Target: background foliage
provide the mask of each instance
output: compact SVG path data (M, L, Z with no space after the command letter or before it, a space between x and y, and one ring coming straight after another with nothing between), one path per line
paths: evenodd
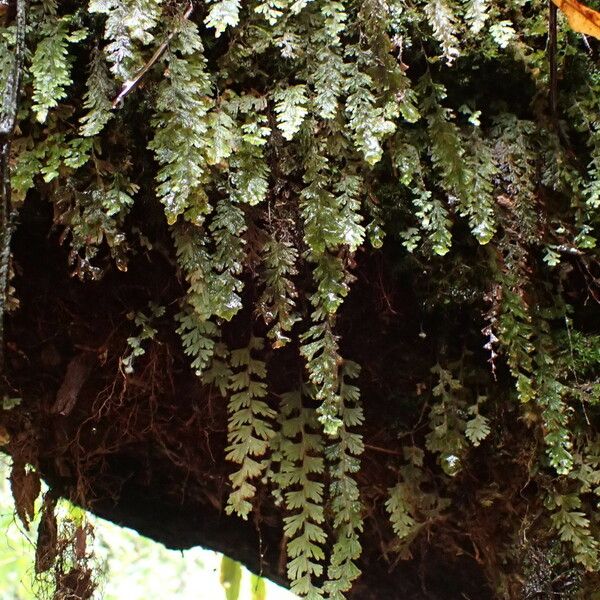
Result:
M192 549L184 553L168 550L131 530L122 528L88 514L84 517L94 526L92 547L96 563L99 582L95 597L105 600L118 600L124 597L134 600L144 600L150 596L157 599L203 600L225 598L229 600L283 600L294 597L290 593L261 578L251 575L238 564L216 553L198 548ZM34 577L34 543L20 527L14 517L12 496L7 482L11 467L3 458L0 463L0 529L4 535L0 548L0 592L5 600L32 600L42 598L44 593L44 583ZM229 585L229 572L240 579L234 595ZM62 511L66 516L70 509L65 501ZM39 517L34 524L39 526Z

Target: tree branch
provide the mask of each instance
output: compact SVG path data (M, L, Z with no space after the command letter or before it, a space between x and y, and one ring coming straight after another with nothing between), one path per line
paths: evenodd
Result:
M10 159L11 140L16 124L18 101L23 67L26 23L27 19L27 0L17 0L17 24L16 43L13 68L7 80L0 109L0 256L0 372L3 372L4 330L4 322L5 302L9 268L11 235L12 231L11 214L11 188L9 159Z
M548 41L549 68L550 74L550 104L552 116L555 119L557 115L557 101L558 93L557 70L557 6L550 0L549 1Z

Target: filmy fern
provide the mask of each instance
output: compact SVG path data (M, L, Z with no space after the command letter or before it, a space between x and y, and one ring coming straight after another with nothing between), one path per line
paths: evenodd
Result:
M206 63L202 55L202 42L194 24L185 21L178 25L183 30L177 38L179 42L168 54L168 78L161 83L157 100L158 115L153 119L155 135L149 146L155 153L157 161L161 166L157 175L157 192L165 207L168 222L172 224L180 214L187 212L189 220L198 220L209 210L207 196L203 186L207 175L207 147L212 146L209 133L208 113L213 104L210 98L211 84L205 69Z
M284 497L286 509L290 514L284 518L284 533L287 539L287 554L289 558L287 569L292 591L301 596L314 600L323 598L317 584L317 579L322 575L325 556L324 547L326 535L323 525L325 520L323 503L324 485L321 478L324 471L323 444L315 411L303 405L302 393L299 389L282 395L280 405L281 440L280 445L279 468L274 478Z
M88 111L81 119L81 134L84 136L92 136L98 134L112 117L111 109L112 105L110 100L113 90L113 86L109 77L105 62L105 57L101 51L96 51L92 56L89 75L87 81L87 89L84 99L84 108Z
M71 59L68 52L68 45L82 40L88 33L82 29L72 30L72 20L67 17L58 19L51 15L42 25L42 36L33 55L30 69L33 79L32 109L38 121L42 123L46 121L50 109L57 106L58 102L67 96L67 88L71 83Z
M228 401L228 434L227 459L240 467L230 475L232 489L226 509L228 514L234 513L246 519L252 509L252 503L256 490L253 480L259 480L265 469L265 463L261 460L267 452L269 441L274 436L273 421L276 415L275 411L269 407L265 400L267 395L266 376L266 366L264 362L254 357L253 353L261 351L265 342L259 338L252 338L248 346L231 352L230 363L233 370L229 386L231 394Z
M272 235L266 242L263 248L264 264L264 290L257 305L257 309L267 325L271 325L268 334L274 348L282 347L290 341L289 334L294 324L299 318L295 310L296 287L290 278L297 273L296 262L298 258L297 252L292 243L286 240L279 240Z
M141 67L143 61L138 44L146 45L151 43L154 38L153 31L161 17L163 0L90 0L89 7L89 12L106 15L105 31L104 38L109 41L105 49L112 73L119 79L123 81L130 79L137 68Z
M356 476L360 469L360 456L364 450L362 435L355 431L364 421L359 389L349 381L358 377L361 368L355 363L346 360L341 371L340 394L340 419L342 423L335 438L327 445L325 453L330 467L330 479L329 494L335 534L335 539L327 572L328 579L323 587L331 599L342 600L345 593L350 590L353 582L361 573L356 563L361 554L362 548L359 537L363 529L362 506Z
M277 91L274 96L275 104L275 111L277 115L278 124L283 136L286 140L291 140L299 130L307 113L307 106L306 90L304 85L300 84Z

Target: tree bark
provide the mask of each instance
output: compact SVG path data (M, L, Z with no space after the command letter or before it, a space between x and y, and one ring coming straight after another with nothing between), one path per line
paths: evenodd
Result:
M286 586L282 513L267 490L259 490L255 512L247 522L225 514L231 467L225 460L226 428L225 400L214 390L202 389L188 366L177 337L160 330L160 339L148 347L132 375L126 375L120 365L131 330L126 313L161 292L163 299L179 294L171 265L161 250L131 262L127 274L111 269L98 283L82 283L68 276L64 267L67 257L51 234L49 207L39 200L28 201L22 212L22 227L15 233L14 250L25 285L17 290L22 308L9 319L7 370L8 394L24 399L16 409L0 412L0 422L11 438L6 450L20 460L35 465L54 491L100 516L133 529L172 548L183 549L198 545L220 551L245 564L250 570ZM390 419L397 419L398 407L380 402L369 407L370 381L364 380L369 427L365 431L366 450L360 482L366 516L361 567L363 574L349 596L363 600L387 598L420 599L492 598L486 579L484 561L477 556L477 548L464 533L434 544L427 532L411 547L414 558L400 561L392 549L394 537L384 505L386 489L395 483L395 469L401 452L397 437L388 431ZM393 374L386 385L413 389L431 362L425 344L422 356L389 343L376 362ZM377 355L372 334L364 335L371 325L351 318L354 354ZM405 298L403 320L410 332L391 329L389 339L417 338L421 324L411 317L410 289L394 293ZM284 353L279 366L271 375L270 386L284 391L290 380ZM458 530L461 524L442 521L425 524L429 532ZM347 302L353 311L364 311L366 298L358 288L356 300Z

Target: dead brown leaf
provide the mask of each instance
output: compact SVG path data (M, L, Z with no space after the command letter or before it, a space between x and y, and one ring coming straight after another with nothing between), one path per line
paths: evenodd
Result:
M76 556L78 560L83 560L86 556L87 538L87 534L86 530L82 526L78 526L75 533L75 550Z
M29 525L34 516L35 510L34 508L35 502L41 490L41 483L39 474L34 470L27 466L25 461L15 460L12 469L10 479L11 488L17 514L25 528L29 529Z
M0 425L0 446L2 446L7 445L10 441L10 435L7 430L4 426Z
M574 31L600 39L600 13L590 8L576 0L551 0L566 16L570 26Z

